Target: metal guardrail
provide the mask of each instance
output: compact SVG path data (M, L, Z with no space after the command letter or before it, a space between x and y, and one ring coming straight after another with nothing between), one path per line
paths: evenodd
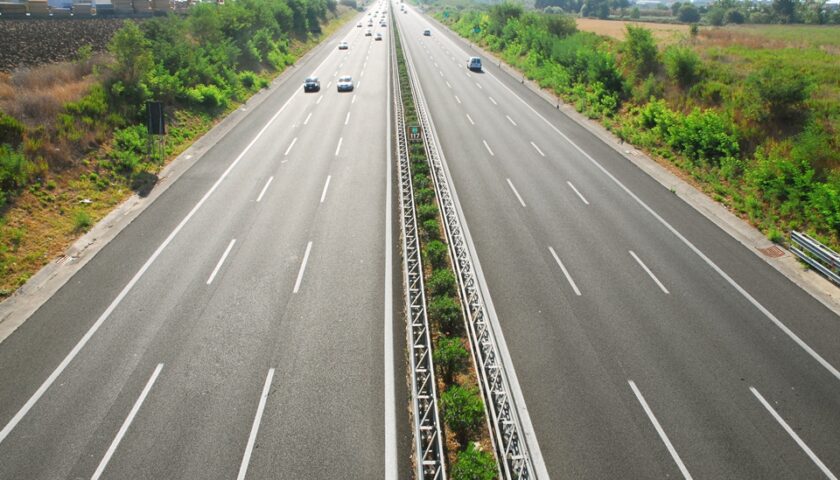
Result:
M825 276L836 285L840 286L840 255L831 249L806 234L792 230L791 235L791 251L804 262Z
M435 378L423 277L423 270L418 232L405 121L396 52L394 27L390 32L394 108L396 123L400 204L404 269L404 285L408 318L407 338L410 349L411 377L415 447L415 474L417 480L446 480L446 474ZM396 23L392 15L391 22Z
M457 275L460 296L467 318L468 333L481 389L489 415L491 437L503 479L535 479L536 475L523 434L523 429L504 368L481 290L480 282L473 268L472 255L462 229L462 225L447 177L438 145L435 132L418 78L413 70L410 53L404 49L412 92L431 169L438 201L440 206L450 250L450 256Z

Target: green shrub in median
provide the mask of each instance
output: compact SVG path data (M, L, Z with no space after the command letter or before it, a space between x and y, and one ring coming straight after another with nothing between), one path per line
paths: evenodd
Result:
M471 434L475 433L480 426L484 416L483 402L476 387L466 388L459 385L452 385L441 396L441 403L442 415L447 424L453 429L461 444L465 444L464 440Z
M455 373L459 372L463 370L469 357L469 353L464 346L461 339L456 337L448 337L442 336L438 338L433 354L433 360L438 367L442 375L444 380L447 384L451 383Z
M431 219L432 220L427 220L422 223L422 228L421 232L423 236L424 241L432 240L436 240L440 239L440 226L437 220Z
M429 188L421 188L419 189L415 189L414 194L415 202L418 204L427 204L431 203L435 197L435 191Z
M446 263L448 251L447 245L438 240L432 240L426 244L425 249L426 258L431 265L433 269L440 269L446 266Z
M417 220L421 223L437 218L437 214L438 212L437 207L433 204L421 204L417 206Z
M453 480L492 480L497 478L498 471L494 457L491 453L480 450L475 443L470 443L465 450L458 453L456 460L451 468L450 478Z
M460 332L462 326L461 317L461 309L457 302L451 297L439 297L433 299L428 306L428 315L433 322L437 322L441 331L450 334L454 334Z
M427 286L432 295L437 296L454 296L456 293L456 282L454 274L448 269L439 269L434 271L433 272L427 282Z

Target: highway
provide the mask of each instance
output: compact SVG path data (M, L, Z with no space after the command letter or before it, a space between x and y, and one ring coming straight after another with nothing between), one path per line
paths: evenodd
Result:
M407 13L396 13L398 26L420 81L515 371L537 441L529 446L540 453L550 478L835 478L840 472L840 326L837 316L602 141L484 59L484 73L470 73L465 66L474 49L410 6Z
M404 478L410 470L411 438L407 420L400 259L394 225L388 94L388 29L374 27L385 34L385 41L375 41L355 25L366 15L362 13L323 43L285 79L241 121L0 346L0 479L113 478L117 479L344 478ZM310 73L321 77L321 92L305 94L300 86ZM340 75L353 75L355 91L338 94L335 84ZM340 40L349 42L349 50L336 49Z

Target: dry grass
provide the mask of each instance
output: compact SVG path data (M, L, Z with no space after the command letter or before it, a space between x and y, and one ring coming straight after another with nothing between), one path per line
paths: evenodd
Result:
M727 47L736 45L748 48L759 49L779 49L797 46L804 48L808 47L807 43L801 42L795 45L785 41L771 39L751 33L741 28L715 28L713 29L703 29L699 35L699 39L703 46L710 47Z
M675 42L689 34L689 26L680 24L668 24L645 22L604 20L588 18L578 18L576 21L578 30L592 32L601 35L608 36L620 40L624 39L626 32L626 24L642 27L651 30L654 36L658 41L660 45L666 45Z

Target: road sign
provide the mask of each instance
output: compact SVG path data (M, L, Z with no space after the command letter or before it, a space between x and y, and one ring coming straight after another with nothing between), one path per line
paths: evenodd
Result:
M409 126L409 140L413 142L419 142L421 139L420 134L420 130L419 126L417 126L411 125L413 126Z

